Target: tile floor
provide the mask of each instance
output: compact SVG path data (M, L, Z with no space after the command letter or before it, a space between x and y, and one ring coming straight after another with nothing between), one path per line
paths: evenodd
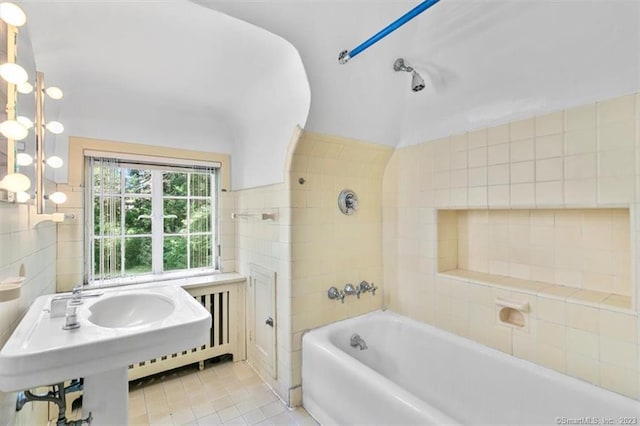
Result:
M302 407L290 411L265 384L250 366L244 362L223 362L215 364L207 364L204 370L198 371L196 366L187 367L136 381L130 383L129 404L129 422L131 426L144 425L195 425L199 426L224 424L245 425L318 425Z

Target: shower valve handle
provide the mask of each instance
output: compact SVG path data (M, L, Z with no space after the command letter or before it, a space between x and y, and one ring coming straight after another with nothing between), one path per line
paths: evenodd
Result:
M344 288L344 294L349 295L356 295L359 300L360 297L360 293L361 293L360 289L356 289L351 283L347 283Z
M369 290L372 294L374 297L375 295L376 290L378 290L378 287L375 286L373 282L372 282L370 286L370 290Z
M345 294L337 289L335 286L331 286L328 290L327 294L329 299L333 300L336 299L340 299L343 304L344 300Z

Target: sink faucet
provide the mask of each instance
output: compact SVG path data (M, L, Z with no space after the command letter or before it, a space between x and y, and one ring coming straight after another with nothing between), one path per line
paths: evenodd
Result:
M70 330L75 329L80 327L80 323L78 322L77 315L77 306L72 306L70 301L66 308L65 317L65 323L63 327L61 327L65 330Z
M66 311L67 305L77 306L83 303L83 298L100 296L103 293L84 293L80 284L73 289L71 296L67 294L64 295L56 296L51 299L49 312L51 318L61 317L66 315Z
M365 341L356 333L355 333L351 336L350 341L350 346L355 347L353 348L357 347L361 350L365 350L368 349L368 348Z

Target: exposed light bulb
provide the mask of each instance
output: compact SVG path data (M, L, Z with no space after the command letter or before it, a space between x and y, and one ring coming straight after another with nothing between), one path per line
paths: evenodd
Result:
M33 123L28 117L23 116L19 116L15 119L26 128L28 129L32 128L34 124Z
M58 100L62 99L64 95L62 90L60 88L53 86L52 86L45 89L45 92L51 99Z
M56 204L61 204L65 202L66 202L67 198L66 194L62 192L54 192L50 194L49 194L47 198L51 201Z
M6 120L0 124L0 133L9 139L17 140L21 140L27 137L28 133L28 129L23 125L19 122L15 120Z
M64 130L64 128L63 124L57 121L51 121L45 124L45 128L52 133L57 134L61 134Z
M32 164L33 162L33 158L29 154L22 152L21 152L16 155L16 162L18 166L28 166Z
M22 191L16 193L16 201L19 203L24 203L28 201L31 197L29 193Z
M55 156L51 156L46 159L46 164L50 167L55 169L59 168L63 166L64 162L61 157Z
M17 64L8 62L0 65L0 75L3 79L9 83L17 85L24 83L28 80L28 74L24 68Z
M32 84L27 81L26 82L18 84L16 87L17 91L22 94L29 94L33 92L34 88Z
M23 26L26 22L26 15L24 11L18 6L12 3L6 2L2 2L0 5L0 18L8 24L18 27Z
M10 173L5 176L0 182L0 188L2 188L15 193L27 191L31 186L31 182L29 178L25 175L20 173Z

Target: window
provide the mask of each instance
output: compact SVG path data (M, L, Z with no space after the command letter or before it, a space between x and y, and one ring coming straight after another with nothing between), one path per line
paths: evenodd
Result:
M87 282L91 284L100 281L140 281L155 275L173 273L180 275L216 270L218 266L216 216L218 167L201 165L193 166L117 159L101 157L87 157L86 176L87 230Z

